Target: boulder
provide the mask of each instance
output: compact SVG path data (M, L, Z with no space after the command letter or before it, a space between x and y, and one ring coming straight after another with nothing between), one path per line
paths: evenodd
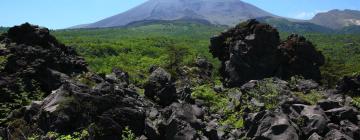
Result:
M354 140L354 139L342 133L338 130L334 129L335 130L332 130L325 135L324 140Z
M217 36L212 38L211 39L210 51L214 57L218 58L222 63L221 67L220 72L223 78L223 81L226 86L240 86L244 83L250 80L261 79L273 75L277 68L279 64L276 57L276 49L279 44L279 34L276 29L266 24L262 24L254 20L249 20L249 21L242 23L231 29L226 32L224 32Z
M345 133L347 135L353 138L360 138L360 126L356 125L351 122L347 120L342 120L340 123L341 131Z
M343 106L345 107L336 108L329 110L325 111L326 115L329 117L332 122L336 122L337 123L341 121L342 120L349 120L355 123L357 123L357 115L358 113L356 109L352 107L347 106Z
M310 136L312 133L323 134L327 131L327 124L329 121L327 117L322 109L316 106L305 106L303 110L301 112L301 119L303 119L304 123L302 127L301 125L301 128L303 132L306 136Z
M352 77L346 76L339 81L337 85L337 89L343 92L351 92L353 94L360 95L360 75Z
M318 81L321 79L319 67L324 64L324 56L318 51L316 51L313 45L303 37L294 34L294 35L289 36L287 40L281 43L278 31L274 28L267 24L260 23L255 20L249 20L246 22L242 23L215 37L211 38L210 51L214 57L218 58L222 63L220 70L220 73L223 78L224 85L228 87L239 87L243 84L251 80L256 80L276 76L283 79L289 79L293 76L298 75L302 76L307 79L312 79Z
M250 128L247 134L247 137L250 137L254 139L269 139L274 140L278 139L287 140L296 140L300 139L298 132L299 131L295 124L291 122L287 115L282 113L276 112L262 112L259 114L255 115L252 121L247 122L247 124L246 128Z
M277 76L283 79L288 79L295 75L299 75L307 79L312 79L316 81L321 81L321 75L319 67L325 63L325 59L321 52L317 51L312 43L302 36L295 34L293 34L288 37L286 41L283 42L278 46L280 59L281 64L277 71Z
M314 133L306 140L323 140L323 137L322 137L316 133Z
M151 99L157 103L164 106L169 105L174 101L175 101L176 95L176 89L172 79L171 75L163 69L162 68L158 68L154 70L149 77L149 78L144 87L145 91L145 96Z
M331 100L327 99L328 100L321 100L316 104L318 105L324 110L326 111L332 109L336 108L340 108L341 107L341 103L340 103L335 100Z

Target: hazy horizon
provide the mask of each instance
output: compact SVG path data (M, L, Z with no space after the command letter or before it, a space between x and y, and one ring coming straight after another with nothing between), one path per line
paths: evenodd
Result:
M26 22L43 26L53 29L60 29L70 27L76 25L95 22L108 17L124 12L141 4L148 0L120 0L122 1L114 0L79 0L75 1L69 0L56 0L52 1L48 0L29 0L25 1L21 0L4 0L0 6L0 12L4 14L0 14L0 26L3 26L7 27L17 25ZM334 9L338 9L342 10L345 9L360 10L360 1L356 0L320 0L316 1L308 0L299 0L295 1L283 0L241 0L254 5L266 11L279 16L298 19L311 19L316 13L328 11Z

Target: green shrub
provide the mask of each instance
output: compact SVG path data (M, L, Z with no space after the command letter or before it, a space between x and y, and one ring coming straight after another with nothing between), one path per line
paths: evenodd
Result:
M264 79L264 81L259 81L259 82L256 86L256 87L247 92L247 95L251 97L252 98L254 98L260 102L264 103L266 109L271 109L269 110L275 109L278 105L279 101L278 97L281 89L274 83L273 83L272 79Z
M51 131L46 134L46 137L50 139L61 140L84 140L88 139L89 135L88 131L85 128L84 130L77 132L73 132L72 134L62 135L60 134L55 132L51 132Z
M242 117L243 114L240 112L235 112L237 113L232 113L228 115L227 116L225 119L221 120L221 125L225 125L234 126L232 127L238 129L243 127L244 125L244 119Z
M360 96L356 96L358 97L352 97L352 104L358 108L360 108Z
M312 90L308 93L298 92L294 94L301 99L302 99L307 102L313 105L315 105L319 100L324 99L324 96L319 92L315 90Z
M134 133L127 127L126 126L122 133L122 140L136 140L136 137Z
M214 91L211 85L201 85L194 88L192 94L192 98L204 100L208 105L212 111L217 111L222 109L226 107L228 100L224 95L222 96Z

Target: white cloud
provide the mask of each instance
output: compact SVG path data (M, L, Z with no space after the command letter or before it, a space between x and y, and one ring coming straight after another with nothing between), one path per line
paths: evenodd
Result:
M312 12L301 12L295 15L295 18L300 19L310 19L314 17L317 13L326 12L323 10L316 10Z

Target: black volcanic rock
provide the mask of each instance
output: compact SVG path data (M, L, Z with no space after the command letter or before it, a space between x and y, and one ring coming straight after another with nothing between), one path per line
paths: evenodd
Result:
M260 23L255 20L249 20L249 21L242 23L231 29L211 39L210 52L222 62L220 72L223 78L223 83L227 86L231 87L236 86L240 86L250 80L262 79L268 77L276 76L283 79L288 79L293 76L298 75L302 76L308 79L313 79L319 81L321 77L319 68L324 62L324 57L320 52L316 51L312 44L303 37L296 35L292 35L288 37L288 40L280 44L280 39L278 31L269 25Z
M282 42L279 48L280 56L280 60L281 64L278 70L278 76L284 79L288 79L295 75L300 75L307 79L312 79L316 81L321 81L321 75L319 67L325 63L325 59L321 52L317 51L314 46L310 41L306 40L306 38L295 34L293 34L288 37L286 41Z
M144 87L145 91L145 96L160 104L165 106L170 104L175 100L176 96L176 90L175 85L172 78L170 74L163 69L162 68L158 68L154 70L153 70L147 82Z
M57 89L72 75L80 74L88 71L86 62L75 52L74 48L66 46L60 43L50 34L48 29L26 23L21 25L10 28L7 33L1 34L0 47L0 55L3 60L1 64L0 75L0 100L0 104L8 106L12 109L21 107L23 104L16 103L16 100L26 100L30 99L35 100L39 99L50 93L50 91ZM0 113L0 118L2 118L9 112L5 111Z
M15 75L21 77L33 78L34 80L39 81L43 90L50 91L59 87L52 87L48 81L42 80L48 76L53 72L50 71L57 71L63 73L67 75L78 74L88 71L86 62L76 53L74 48L66 46L58 42L54 37L49 34L49 29L43 28L26 23L22 25L14 27L9 29L8 33L4 34L4 38L1 42L5 47L2 51L4 52L2 56L7 58L6 64L4 64L4 69L0 71L7 74L7 76L11 75Z
M337 89L343 92L349 92L353 94L360 95L360 75L356 76L354 76L352 77L346 76L340 80L338 84L337 85Z
M276 54L277 48L280 39L277 30L269 25L260 23L254 20L249 20L249 21L242 23L231 29L226 32L222 33L218 36L212 38L211 41L210 52L222 62L220 72L223 78L223 82L224 82L226 86L240 86L244 83L250 80L259 79L272 76L277 69L279 64Z

